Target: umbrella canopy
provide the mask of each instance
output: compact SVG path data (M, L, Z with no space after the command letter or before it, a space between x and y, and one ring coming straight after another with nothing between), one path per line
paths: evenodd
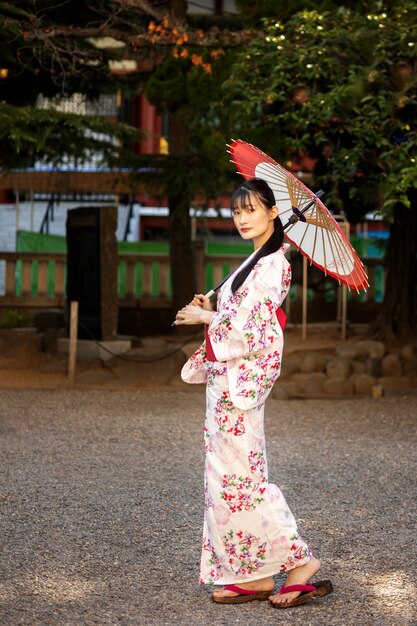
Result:
M358 291L369 286L367 275L362 262L345 234L329 211L318 197L322 192L315 194L303 184L300 180L255 146L241 140L233 140L229 147L232 160L239 172L245 179L260 178L266 181L273 191L286 237L316 266L326 274L335 278L338 282Z

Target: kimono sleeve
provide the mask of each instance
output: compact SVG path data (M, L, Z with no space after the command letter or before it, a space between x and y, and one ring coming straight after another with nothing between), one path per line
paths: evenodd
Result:
M277 320L276 310L281 304L289 288L289 265L283 254L278 253L270 257L264 257L253 270L239 291L233 294L229 290L222 299L218 312L213 317L207 332L216 359L221 362L237 359L264 349L272 344L282 335L282 331Z

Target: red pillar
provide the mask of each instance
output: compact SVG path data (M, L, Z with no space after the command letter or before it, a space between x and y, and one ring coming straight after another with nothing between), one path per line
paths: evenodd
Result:
M0 189L0 204L10 204L14 203L14 197L13 190L4 189Z
M143 139L138 145L138 154L146 154L159 153L160 149L160 139L162 124L161 118L157 115L155 106L151 105L144 96L140 96L134 99L133 108L133 125L145 132Z

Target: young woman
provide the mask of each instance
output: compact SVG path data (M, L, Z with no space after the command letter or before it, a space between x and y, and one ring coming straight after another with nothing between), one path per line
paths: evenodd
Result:
M243 239L253 241L254 253L226 282L219 293L216 313L212 309L210 300L202 294L196 295L192 302L177 313L176 324L206 324L206 340L187 362L182 371L182 379L190 383L207 383L207 396L205 426L205 509L200 583L225 586L212 592L212 599L219 603L235 603L269 599L275 608L285 608L303 604L315 595L325 595L333 590L329 580L306 585L320 569L320 564L298 533L295 520L278 487L268 481L263 421L265 401L280 372L283 343L283 334L277 313L289 290L291 271L284 254L288 246L283 246L283 230L272 190L263 179L252 179L243 183L233 194L231 204L235 226ZM279 572L288 572L285 586L275 595L273 576Z

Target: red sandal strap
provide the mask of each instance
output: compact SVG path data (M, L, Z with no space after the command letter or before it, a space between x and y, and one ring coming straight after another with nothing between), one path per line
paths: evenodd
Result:
M224 590L226 590L230 591L244 595L252 595L258 593L258 591L245 589L232 584L224 586Z
M295 584L293 585L285 586L280 589L279 593L282 594L299 591L302 592L309 592L314 591L317 589L314 585L306 584L307 585L299 584Z

